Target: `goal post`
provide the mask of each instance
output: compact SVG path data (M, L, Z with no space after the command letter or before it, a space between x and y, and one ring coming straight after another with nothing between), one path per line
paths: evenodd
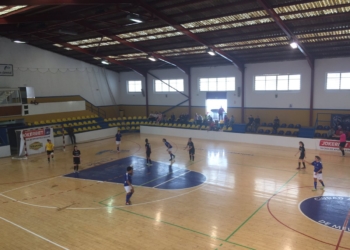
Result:
M24 129L16 130L17 143L18 147L18 156L26 158L29 155L38 154L44 152L47 141L49 138L54 144L54 133L53 129L57 128L61 129L62 133L63 141L63 149L65 149L65 144L64 129L61 124L54 124L41 127L28 128Z

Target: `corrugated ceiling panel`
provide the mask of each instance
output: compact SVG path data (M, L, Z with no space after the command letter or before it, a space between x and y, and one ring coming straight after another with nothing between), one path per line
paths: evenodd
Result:
M11 6L0 5L0 16L7 14L20 9L27 7L27 5L23 5Z

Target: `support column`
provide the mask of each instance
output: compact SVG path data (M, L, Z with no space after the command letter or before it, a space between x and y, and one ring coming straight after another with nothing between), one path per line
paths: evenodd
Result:
M191 75L191 67L188 73L188 103L189 107L188 111L189 115L189 118L192 119L192 115L191 110L192 103L191 98L192 100L192 95L191 91L192 87L191 84L192 86Z
M149 100L148 91L148 74L147 74L143 77L145 77L145 89L146 105L146 115L148 118L149 114L149 102L148 98Z
M314 101L314 86L315 68L315 61L313 61L311 65L311 83L310 96L310 100L309 117L309 125L310 127L314 126L313 121Z
M242 78L241 95L241 123L246 123L244 122L245 112L245 67L244 64L241 72L242 74Z

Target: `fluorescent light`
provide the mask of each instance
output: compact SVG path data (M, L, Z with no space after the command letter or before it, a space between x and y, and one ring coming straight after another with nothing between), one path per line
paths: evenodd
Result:
M128 20L138 23L141 23L145 21L139 16L141 15L131 13L131 15L130 13L127 17Z
M61 34L72 35L74 36L77 35L77 32L69 30L65 30L61 29L57 32Z
M148 59L154 62L158 60L153 56L148 56Z
M15 43L22 44L27 43L25 41L17 40L12 41Z
M216 54L214 50L210 48L208 48L207 51L208 54L212 56L215 56Z
M295 42L293 40L290 44L290 46L294 49L298 48L298 44Z
M108 61L104 60L100 62L103 64L108 65L110 64Z

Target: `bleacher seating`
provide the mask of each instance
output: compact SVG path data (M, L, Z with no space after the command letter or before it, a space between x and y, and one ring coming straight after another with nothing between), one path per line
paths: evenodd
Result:
M323 133L322 136L322 138L327 138L327 133Z
M323 129L325 130L329 130L330 128L330 126L324 126Z
M268 123L267 126L269 127L273 127L273 123Z
M290 124L289 123L288 128L294 128L294 124Z
M263 133L266 134L270 134L272 132L268 129Z
M294 136L298 136L298 131L294 131L292 135Z
M324 129L322 125L318 125L317 128L317 130L323 130Z
M262 122L260 126L266 126L266 122L263 122L263 124Z
M287 136L291 136L292 135L291 131L286 131L285 135Z
M283 125L282 123L280 127L282 128L286 128L287 126L286 122L285 124L284 122Z
M285 132L282 130L281 129L278 133L278 135L284 135Z
M301 126L300 124L296 124L295 127L296 128L298 129L302 127Z

